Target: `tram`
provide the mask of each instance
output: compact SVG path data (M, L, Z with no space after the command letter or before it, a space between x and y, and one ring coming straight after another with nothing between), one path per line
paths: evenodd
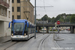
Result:
M15 19L10 22L9 23L9 29L11 24L11 38L12 42L14 40L27 40L31 38L32 37L34 37L35 29L35 25L28 21L24 19Z

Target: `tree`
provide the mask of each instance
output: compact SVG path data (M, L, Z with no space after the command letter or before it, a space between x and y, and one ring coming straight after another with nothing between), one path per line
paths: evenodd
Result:
M46 15L45 15L40 19L46 21L48 20L48 16Z
M52 21L50 22L55 23L55 19L56 18L52 17Z
M67 16L66 15L64 12L63 14L59 14L56 18L55 21L58 21L59 20L63 22L64 21L63 16Z
M63 16L59 15L55 18L55 21L57 21Z
M67 16L65 20L67 21L65 22L70 22L70 17L72 16Z
M41 19L37 19L35 20L41 21Z
M70 19L71 24L72 23L75 23L75 14L73 14Z
M48 22L51 22L51 18L48 18Z
M62 16L59 20L60 22L64 22L64 18Z

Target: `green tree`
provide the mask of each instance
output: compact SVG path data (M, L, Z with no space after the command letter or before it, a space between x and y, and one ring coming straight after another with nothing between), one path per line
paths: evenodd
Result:
M62 16L59 20L60 22L64 22L64 18Z
M35 20L41 21L41 19L37 19Z
M55 23L55 18L53 16L51 22L54 23Z
M45 15L40 19L46 21L48 20L48 16L46 15Z
M65 20L67 21L65 22L70 22L70 17L72 16L67 16Z
M55 18L55 21L57 21L63 16L59 15Z
M73 14L70 19L71 24L72 23L75 23L75 14Z
M48 22L51 22L51 18L48 18Z
M59 20L63 22L64 20L63 16L67 16L66 15L64 12L63 14L59 14L56 18L55 21L58 21Z

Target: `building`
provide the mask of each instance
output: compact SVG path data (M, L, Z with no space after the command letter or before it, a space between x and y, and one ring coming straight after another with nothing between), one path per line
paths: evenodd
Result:
M12 0L12 20L15 19L26 19L31 22L34 23L34 7L30 2L30 0Z
M6 28L8 28L8 24L11 20L12 15L11 17L12 12L11 9L12 4L12 0L0 0L0 37L5 36L9 35L8 36L10 35L10 30Z

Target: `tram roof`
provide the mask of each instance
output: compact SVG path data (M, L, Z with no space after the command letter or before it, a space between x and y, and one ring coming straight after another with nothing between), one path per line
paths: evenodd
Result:
M27 21L27 25L28 24L35 25L33 24L29 21L28 21L25 19L14 19L13 22L16 23L25 23L23 22Z
M18 23L24 23L26 20L28 24L28 21L25 19L14 19L13 22Z

